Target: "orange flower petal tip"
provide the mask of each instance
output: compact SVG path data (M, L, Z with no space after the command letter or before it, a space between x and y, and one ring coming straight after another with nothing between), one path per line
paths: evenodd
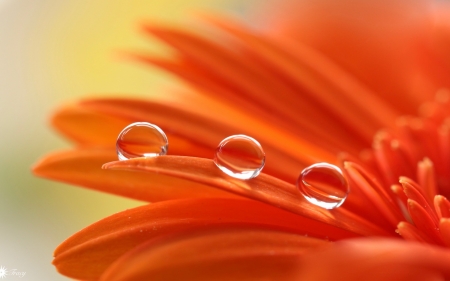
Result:
M52 126L58 130L62 134L69 139L80 145L84 145L108 147L113 147L118 134L122 128L129 124L128 120L110 114L106 114L83 106L81 102L59 108L53 115L51 119Z

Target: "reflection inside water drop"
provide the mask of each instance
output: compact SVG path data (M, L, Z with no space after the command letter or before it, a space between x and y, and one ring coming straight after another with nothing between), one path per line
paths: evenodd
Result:
M129 125L122 130L117 139L116 144L116 148L119 160L126 160L138 157L154 157L166 154L168 149L168 140L164 132L156 125L146 122L137 122Z
M222 140L216 150L214 158L214 162L218 168L228 175L235 178L246 180L253 178L259 175L265 164L265 154L259 142L249 136L243 135L233 135Z
M301 194L311 203L326 209L333 209L342 205L347 197L349 190L348 183L339 167L326 163L317 163L305 168L301 173L296 184Z

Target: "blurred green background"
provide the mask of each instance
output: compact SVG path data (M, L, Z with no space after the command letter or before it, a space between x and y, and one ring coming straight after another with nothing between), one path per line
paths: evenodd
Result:
M52 111L60 105L83 97L104 95L110 93L129 93L138 96L146 96L164 93L164 89L171 88L175 80L157 71L117 59L115 51L153 48L157 51L157 46L139 32L139 23L145 20L156 22L188 22L194 18L193 13L200 11L218 11L246 18L257 0L150 0L146 1L76 0L0 0L0 139L0 267L27 273L21 280L68 280L58 274L51 264L53 250L67 237L86 226L104 217L143 203L33 177L29 169L39 158L49 152L70 147L69 143L56 134L48 125L48 119ZM7 281L16 277L6 276Z

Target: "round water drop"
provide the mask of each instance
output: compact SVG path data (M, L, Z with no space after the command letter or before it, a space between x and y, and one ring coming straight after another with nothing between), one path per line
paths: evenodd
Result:
M334 165L326 163L317 163L305 168L301 173L296 184L299 190L306 200L311 203L326 209L333 209L342 205L346 199L349 192L349 186L340 168Z
M233 135L222 140L216 150L214 158L214 162L218 168L228 175L238 179L247 180L258 176L263 168L265 163L265 154L259 142L249 136L243 135Z
M116 143L116 147L119 160L126 160L138 157L154 157L166 154L168 149L168 140L164 132L157 126L153 124L145 122L137 122L129 125L122 130L117 139Z

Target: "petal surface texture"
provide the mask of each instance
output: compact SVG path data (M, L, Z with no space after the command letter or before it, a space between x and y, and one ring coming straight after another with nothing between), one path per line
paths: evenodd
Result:
M105 164L103 168L110 169L120 169L136 171L145 171L151 173L161 174L202 183L246 197L260 201L292 212L309 218L324 222L337 227L348 230L352 232L364 235L371 235L386 236L393 235L394 233L384 229L363 218L358 215L343 208L339 208L334 210L327 210L306 201L293 184L290 184L265 174L261 174L252 180L244 181L230 177L221 172L214 164L212 160L200 158L177 156L162 156L154 158L138 158L125 161L118 161Z
M188 281L215 280L225 281L230 280L294 280L295 275L302 255L309 250L321 247L329 243L318 239L280 232L259 230L231 230L218 232L206 231L200 234L192 234L187 237L156 240L145 244L132 251L120 259L105 272L100 280L122 281L141 280L184 280Z
M256 227L293 233L332 240L337 240L358 236L352 233L329 225L305 218L271 206L254 201L216 198L218 199L201 199L173 200L156 203L128 210L108 217L78 232L61 244L55 251L55 258L53 262L60 273L73 278L85 280L96 280L108 266L128 251L153 238L168 236L181 231L202 231L217 228Z

